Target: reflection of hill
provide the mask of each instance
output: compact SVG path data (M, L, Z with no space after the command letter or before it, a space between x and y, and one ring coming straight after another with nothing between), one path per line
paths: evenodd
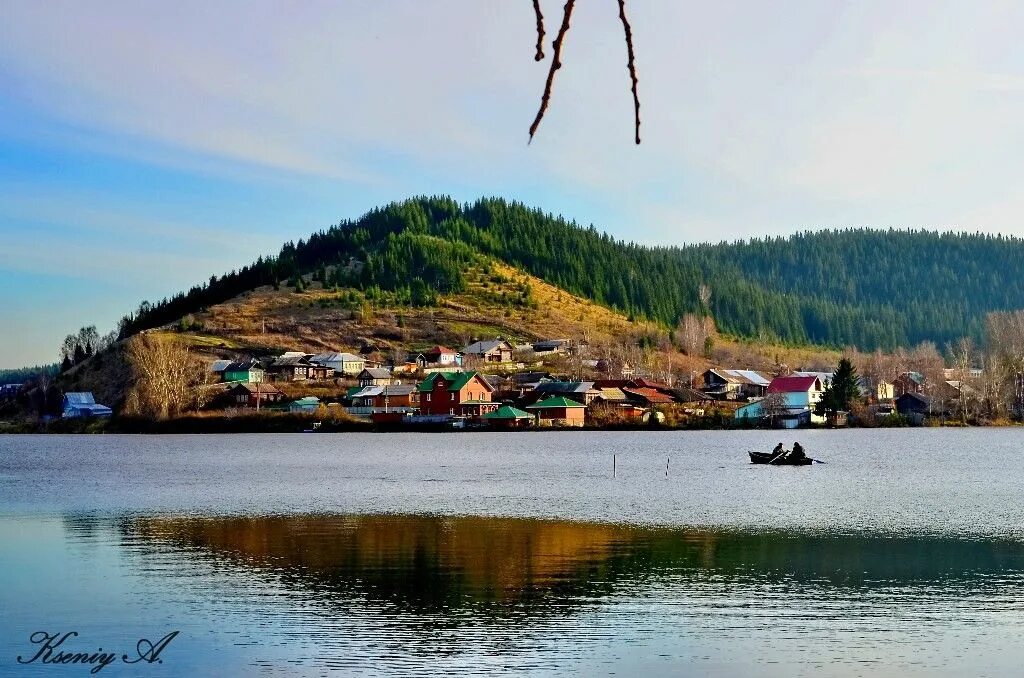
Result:
M271 573L286 586L323 593L326 599L379 599L412 611L435 612L484 605L492 612L539 613L670 577L696 590L710 583L744 586L785 581L812 586L869 588L935 584L967 588L990 575L1024 570L1024 544L929 538L896 538L695 531L517 519L392 516L282 516L274 517L183 518L153 517L130 519L120 523L126 534L156 550L177 549L187 554L226 560L230 565Z

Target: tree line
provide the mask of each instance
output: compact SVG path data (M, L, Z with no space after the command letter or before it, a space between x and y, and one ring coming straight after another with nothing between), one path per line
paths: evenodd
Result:
M261 285L301 284L301 275L321 271L325 285L394 291L414 304L433 304L438 293L463 290L465 264L490 257L518 267L555 285L636 318L651 319L673 328L685 315L712 316L719 331L734 335L796 344L813 343L864 350L906 348L927 340L942 346L966 337L983 340L986 313L1024 308L1024 239L996 235L867 229L807 231L789 237L653 248L615 239L608 234L519 203L489 198L462 205L445 196L434 196L393 203L284 246L280 252L154 304L147 302L121 320L118 336L127 337L143 329L167 324ZM705 302L700 290L711 291Z

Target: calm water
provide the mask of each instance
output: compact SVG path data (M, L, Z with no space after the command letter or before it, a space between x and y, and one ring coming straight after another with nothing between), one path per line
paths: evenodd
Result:
M799 432L800 441L824 464L800 468L764 468L745 464L745 450L771 448L779 433L578 433L389 435L0 437L0 675L89 676L89 666L17 665L35 653L31 633L77 631L64 650L134 652L137 640L179 631L162 653L163 664L111 664L98 675L127 675L519 674L788 676L797 675L1022 675L1024 622L1024 474L1020 470L1024 431L976 430Z

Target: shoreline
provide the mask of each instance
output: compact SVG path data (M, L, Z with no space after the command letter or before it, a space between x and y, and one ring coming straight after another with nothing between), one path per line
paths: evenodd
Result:
M32 421L0 422L0 434L18 435L23 434L141 434L145 435L196 434L308 433L472 433L476 432L526 434L538 432L667 431L794 431L913 428L1016 428L1023 424L1009 421L995 423L973 424L956 421L934 421L915 426L904 423L886 426L849 426L843 427L811 426L792 429L769 428L741 425L730 425L720 420L706 422L696 421L681 425L622 424L575 427L542 427L500 428L481 426L453 427L447 424L386 424L348 420L330 421L307 415L277 415L273 416L211 417L181 417L163 420L121 417L105 419L59 419L48 422Z

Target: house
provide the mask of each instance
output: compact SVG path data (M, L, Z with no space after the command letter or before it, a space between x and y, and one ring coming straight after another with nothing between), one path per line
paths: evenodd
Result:
M420 415L463 415L463 405L472 403L471 411L478 412L483 408L479 403L488 403L488 411L497 409L498 403L491 403L492 386L477 372L436 372L429 375L417 386Z
M737 400L762 397L766 395L768 387L771 381L771 377L761 372L750 370L727 369L715 368L705 371L702 376L703 384L701 390L707 395L718 400Z
M0 401L4 400L15 399L22 389L23 384L19 383L0 384Z
M228 395L235 406L257 408L257 403L261 406L280 402L285 399L285 394L271 384L241 382L231 387L228 391Z
M463 354L450 348L441 345L437 345L422 353L422 357L426 364L432 364L440 366L449 366L456 365L461 366L463 361Z
M317 397L311 396L307 396L294 401L288 405L289 412L308 413L313 413L317 411L321 405L320 401Z
M223 381L228 382L256 383L261 382L265 379L266 373L260 362L251 358L250 359L231 363L224 368L223 375Z
M555 396L563 396L574 400L588 406L597 398L601 397L601 391L596 388L594 382L577 382L547 381L537 384L532 393L527 395L528 400L536 401Z
M104 405L96 403L92 392L69 392L64 395L63 404L63 418L108 417L112 415L112 409Z
M359 386L363 387L372 386L384 386L392 383L393 379L391 372L384 368L365 368L356 376Z
M738 407L733 416L738 420L760 421L769 420L775 425L782 428L795 428L802 425L825 423L826 417L814 413L814 406L820 401L823 391L820 378L816 376L778 376L771 381L765 397Z
M234 362L229 359L214 360L210 366L210 373L215 375L218 379L223 380L225 369Z
M419 401L419 394L415 385L390 384L388 385L373 385L351 389L347 397L350 414L372 414L380 412L400 412L413 413L417 408Z
M496 410L483 415L482 419L491 426L497 428L516 428L528 426L532 424L534 420L533 415L509 405L502 405Z
M571 346L569 339L552 339L535 342L530 346L534 353L538 355L565 354L570 352Z
M782 376L774 378L769 385L767 391L768 395L779 394L784 397L784 407L789 409L800 408L812 408L820 400L824 390L820 378L813 376L794 376Z
M788 376L813 376L819 379L823 388L827 388L831 384L834 377L834 372L808 371L794 371Z
M336 374L352 376L356 375L367 367L366 360L361 356L345 352L328 352L314 355L308 359L311 363L326 367L333 369Z
M307 372L309 380L315 380L320 381L333 379L335 375L335 370L332 368L327 366L310 363Z
M487 363L506 363L512 361L513 346L507 341L499 339L488 341L478 341L465 347L462 352L465 357L481 361Z
M621 388L614 386L604 386L597 389L600 394L589 406L591 410L598 408L608 410L612 410L620 415L635 418L641 417L645 410L645 408L629 399L625 392Z
M923 392L925 379L921 373L912 371L901 373L893 382L895 396L898 397L908 393L914 393L919 394Z
M525 408L534 413L537 418L537 424L543 426L557 426L580 427L584 426L586 406L582 404L561 396L556 396L541 401Z
M919 423L925 416L945 414L944 409L940 400L920 393L909 392L903 394L896 398L895 405L897 412Z
M273 360L267 370L275 381L304 381L308 379L311 364L303 353L296 354L286 354Z

